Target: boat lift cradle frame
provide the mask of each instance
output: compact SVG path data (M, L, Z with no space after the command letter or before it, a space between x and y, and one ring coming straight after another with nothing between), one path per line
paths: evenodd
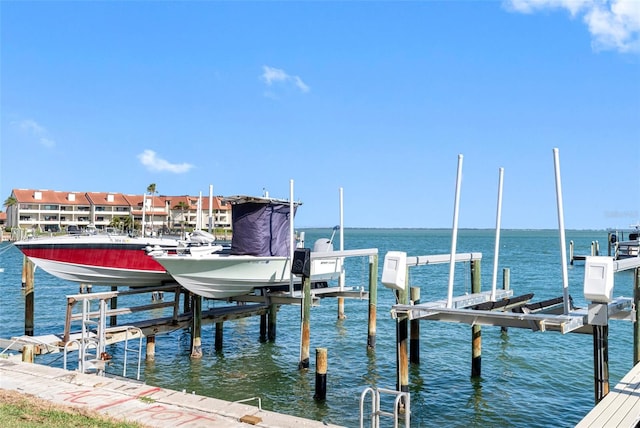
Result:
M473 309L469 307L488 302L495 302L512 296L512 291L496 290L496 281L501 212L503 175L503 168L499 169L499 183L496 228L496 236L492 291L453 297L453 265L459 258L455 252L456 244L462 164L462 155L459 155L452 239L452 250L451 255L408 257L405 268L426 264L443 263L449 261L451 265L447 300L436 301L415 305L394 305L391 311L392 318L424 319L480 325L523 328L529 328L535 331L558 331L564 334L569 332L592 333L593 327L589 322L593 315L588 309L580 309L572 310L569 296L561 180L558 149L553 148L556 189L556 193L563 279L563 314L558 314L553 311L545 312L544 308L535 313L525 310L521 313L498 310L485 310ZM606 302L608 319L635 320L635 309L633 305L633 299L621 297ZM613 262L613 271L618 272L640 267L640 260L625 259ZM383 267L387 268L386 261Z

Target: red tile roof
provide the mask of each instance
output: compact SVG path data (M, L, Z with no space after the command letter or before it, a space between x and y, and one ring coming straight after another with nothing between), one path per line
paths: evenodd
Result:
M84 192L66 192L47 190L19 189L13 189L13 195L19 203L36 203L40 204L45 203L63 205L91 205Z
M69 192L46 190L22 189L13 189L12 195L15 197L18 203L27 203L69 205L123 206L129 206L133 208L139 208L139 213L142 212L143 195L137 195L117 193L95 192ZM150 207L152 203L153 208L164 208L166 203L169 203L170 209L174 209L182 201L186 203L191 210L196 209L199 196L186 195L178 196L154 195L153 197L147 194L146 198ZM214 195L213 200L213 209L217 211L220 210L230 210L230 206L221 204L220 197ZM202 211L208 210L209 204L209 197L202 196Z

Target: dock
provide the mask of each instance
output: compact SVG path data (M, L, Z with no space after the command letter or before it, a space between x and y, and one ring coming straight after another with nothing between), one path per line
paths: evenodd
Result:
M6 359L0 359L0 389L16 391L38 397L59 405L80 408L96 412L115 419L161 428L174 428L178 427L195 428L199 427L216 428L248 427L311 428L340 427L321 421L316 421L263 410L258 397L249 397L241 402L231 402L198 395L185 391L178 391L147 385L141 382L98 376L41 365ZM245 403L250 401L257 402L257 407Z
M576 425L576 428L615 427L619 427L632 428L640 426L640 363L637 363L623 378L584 418L581 422Z

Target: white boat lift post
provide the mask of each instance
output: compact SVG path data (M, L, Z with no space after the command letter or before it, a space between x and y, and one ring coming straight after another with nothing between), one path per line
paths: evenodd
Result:
M289 223L290 227L290 238L289 242L290 252L289 256L290 274L289 294L292 298L294 294L294 276L291 272L291 267L293 262L295 249L294 226L295 209L294 202L294 182L292 178L290 181L290 194L289 198L290 206L290 219Z
M566 249L565 236L562 191L561 177L560 172L559 153L557 148L553 148L556 190L557 208L560 242L563 289L564 314L568 315L570 311L570 303L568 287L568 274L566 256Z
M460 192L462 174L463 154L458 154L458 164L456 182L454 208L451 250L449 275L447 305L447 308L451 308L453 299L453 289L455 266L455 260L457 240L459 210Z
M142 228L141 232L143 237L145 236L145 221L146 201L146 193L147 192L143 193L142 212L141 228Z
M339 247L340 251L344 251L344 245L343 202L343 189L341 186L339 189L339 222L340 243ZM339 259L340 267L340 271L338 281L339 290L343 292L345 285L345 274L344 257ZM337 301L338 313L337 318L341 320L346 318L344 307L344 298L339 297Z
M209 185L209 212L208 225L208 229L209 233L211 233L215 234L215 232L213 229L214 224L213 209L213 185Z
M491 301L496 301L496 295L497 275L499 254L501 223L502 198L503 186L504 168L499 168L498 197L497 203L496 224L495 244L494 253L494 259L492 280L492 284Z

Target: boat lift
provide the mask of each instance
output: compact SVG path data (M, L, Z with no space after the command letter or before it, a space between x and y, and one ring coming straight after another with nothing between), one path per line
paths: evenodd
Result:
M612 257L587 256L585 268L585 295L589 301L595 302L586 309L572 309L568 288L568 281L561 182L558 149L553 149L556 184L556 193L561 253L563 284L562 313L558 313L557 305L539 307L535 310L531 310L526 307L527 300L523 299L515 306L522 308L520 312L513 312L514 307L497 305L494 309L482 310L475 305L503 300L512 296L512 292L496 290L496 282L502 196L503 168L499 172L499 181L495 251L492 290L453 298L453 264L461 258L455 254L462 164L462 155L459 155L452 239L452 251L450 255L426 256L407 258L405 253L389 252L385 257L382 279L382 283L389 288L403 290L405 286L405 272L410 267L427 264L450 262L451 266L449 278L448 299L416 305L399 304L392 307L391 314L393 318L424 319L480 325L527 328L537 331L558 331L564 334L569 332L592 333L593 319L598 320L606 307L606 318L635 320L633 298L612 298L613 273L640 267L640 260L628 259L614 261Z
M631 298L613 298L614 274L625 270L640 269L640 258L616 260L612 257L596 256L585 256L584 296L590 303L587 308L574 309L569 295L562 197L558 149L553 149L556 183L556 193L561 254L563 286L563 294L561 298L535 304L528 303L533 294L513 298L511 290L496 290L496 282L501 210L503 173L500 168L494 264L492 290L485 292L480 292L480 281L474 285L472 294L453 297L453 286L454 264L466 258L471 262L481 259L481 254L471 253L466 255L456 254L457 226L462 163L462 155L459 155L454 208L451 254L409 257L404 252L390 251L385 255L381 283L396 292L399 302L391 308L391 316L398 321L397 337L398 365L398 391L408 392L408 360L406 356L407 320L429 320L470 324L474 330L473 338L472 375L480 375L479 364L481 342L476 343L481 325L530 329L534 331L555 331L565 334L570 332L592 334L594 339L594 373L596 402L600 401L608 392L607 340L609 319L639 321L635 306L638 302ZM450 262L449 281L447 299L409 305L407 276L411 267Z

